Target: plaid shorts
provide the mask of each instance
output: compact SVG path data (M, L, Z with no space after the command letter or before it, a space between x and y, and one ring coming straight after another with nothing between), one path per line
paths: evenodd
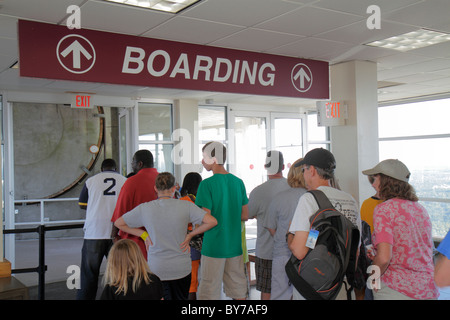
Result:
M261 259L261 258L256 257L255 262L256 284L256 289L264 293L271 293L272 266L272 260Z

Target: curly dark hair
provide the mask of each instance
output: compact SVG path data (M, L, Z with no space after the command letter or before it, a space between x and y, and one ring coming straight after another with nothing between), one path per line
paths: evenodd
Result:
M175 179L173 175L171 173L167 172L163 172L159 174L158 175L156 179L155 184L157 190L162 191L168 190L172 188L175 184Z
M388 200L393 198L397 198L402 199L413 201L419 201L414 188L408 183L388 176L381 173L377 175L380 177L379 194L380 198L384 200Z

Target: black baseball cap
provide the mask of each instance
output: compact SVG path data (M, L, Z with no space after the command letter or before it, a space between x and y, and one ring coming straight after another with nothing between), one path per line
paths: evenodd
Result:
M334 157L332 153L325 149L321 148L317 148L310 151L305 155L303 160L294 165L297 167L304 165L311 165L323 169L330 170L334 170L336 167L336 162Z

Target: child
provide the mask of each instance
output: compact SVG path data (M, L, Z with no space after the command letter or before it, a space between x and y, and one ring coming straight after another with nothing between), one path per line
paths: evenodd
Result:
M104 278L105 287L100 298L102 300L161 300L163 296L163 291L162 284L159 278L151 272L137 244L133 241L129 239L123 239L116 242L112 247L109 253L106 271Z
M196 300L196 295L198 284L198 274L200 262L201 254L201 246L203 239L203 233L194 237L190 244L190 251L192 264L191 279L191 285L189 291L189 300ZM195 200L197 192L198 187L202 179L201 175L196 172L188 172L184 178L182 186L180 192L181 197L180 200L184 200L189 201L195 204ZM190 232L193 230L191 222L188 226L188 231ZM194 242L195 246L192 245Z

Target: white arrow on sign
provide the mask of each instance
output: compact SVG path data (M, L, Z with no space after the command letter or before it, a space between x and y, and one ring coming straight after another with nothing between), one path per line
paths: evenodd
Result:
M311 79L309 76L305 71L303 68L300 68L298 72L297 72L293 78L295 81L299 79L300 77L300 88L303 89L305 88L305 78L309 83Z
M82 68L81 67L81 54L83 54L84 55L86 59L90 60L92 59L92 55L77 41L79 40L75 40L73 43L68 46L65 50L61 52L61 54L64 58L67 57L72 52L72 56L73 68L78 69Z
M292 68L291 75L291 81L295 89L303 93L307 91L311 88L313 81L313 75L310 68L305 64L304 63L300 63L296 65Z
M56 49L56 55L59 62L62 67L71 73L80 74L86 73L88 71L94 66L96 59L96 53L94 48L91 42L86 38L80 35L74 34L70 34L63 37L58 43ZM65 58L69 56L72 53L72 61L69 59L66 59L70 61L62 61L61 58ZM82 63L81 59L82 59L81 55L83 55L89 62ZM71 44L66 47L66 43L70 43ZM66 48L63 51L62 48Z

